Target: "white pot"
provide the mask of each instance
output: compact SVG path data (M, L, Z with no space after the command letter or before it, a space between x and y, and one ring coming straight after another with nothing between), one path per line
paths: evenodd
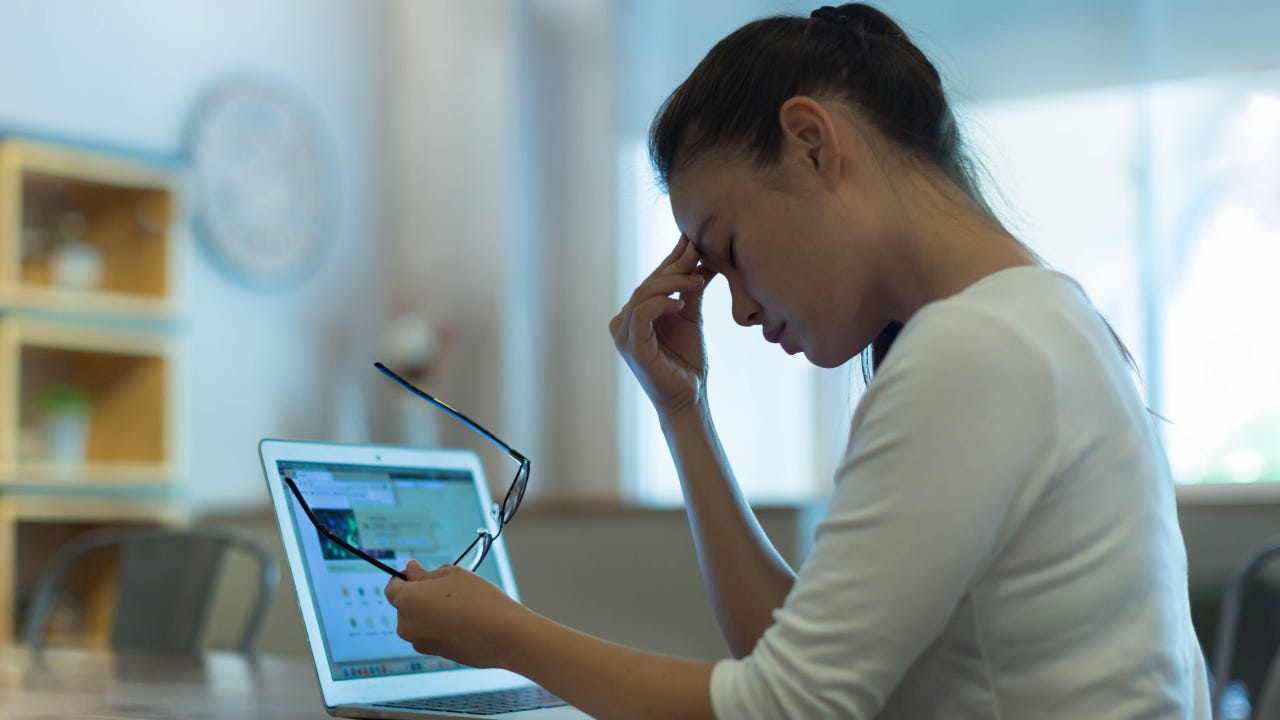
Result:
M89 417L88 413L63 412L49 415L44 421L44 452L48 461L61 465L80 465L84 463L87 455L89 432Z

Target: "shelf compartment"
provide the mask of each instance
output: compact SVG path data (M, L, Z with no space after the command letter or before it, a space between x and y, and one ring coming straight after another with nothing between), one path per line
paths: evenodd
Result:
M169 171L140 162L13 139L0 142L0 288L0 303L28 307L110 314L166 314L170 307L176 198L174 177Z
M14 496L0 495L0 545L11 550L0 558L0 645L16 641L23 625L24 614L37 582L60 548L78 535L109 525L126 525L139 527L178 526L190 521L175 502L151 498L100 496L67 497L30 495ZM103 642L113 600L114 584L110 567L87 567L76 576L85 597L84 627L78 628L93 641Z
M76 483L160 483L169 481L173 473L170 396L172 364L171 348L166 339L145 332L96 329L11 318L0 319L0 376L8 387L18 387L17 403L7 402L0 425L0 483L69 485ZM41 400L55 388L72 388L87 401L87 427L82 457L59 459L25 449L24 435L36 435L42 421Z

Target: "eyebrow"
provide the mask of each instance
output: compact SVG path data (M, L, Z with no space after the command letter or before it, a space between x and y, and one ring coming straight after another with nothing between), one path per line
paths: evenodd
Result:
M705 253L705 234L719 212L714 210L702 223L691 240L693 244L700 254Z

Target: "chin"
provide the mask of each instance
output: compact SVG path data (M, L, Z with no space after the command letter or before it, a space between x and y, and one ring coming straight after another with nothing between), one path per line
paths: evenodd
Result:
M855 358L861 353L861 346L855 349L846 343L831 345L802 345L800 349L811 364L826 369L832 369L841 367Z
M803 352L807 360L814 365L826 369L830 369L837 368L846 363L850 358L833 355L814 350L804 349Z

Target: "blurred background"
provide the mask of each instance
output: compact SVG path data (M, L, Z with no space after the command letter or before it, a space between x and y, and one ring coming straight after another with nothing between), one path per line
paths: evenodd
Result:
M562 622L639 646L709 658L725 653L701 587L670 461L646 401L615 354L606 326L631 289L672 246L678 234L646 164L646 128L659 104L718 39L750 19L780 12L809 14L813 5L759 0L517 0L492 1L0 0L0 18L0 520L0 639L11 640L45 561L68 538L107 523L227 525L279 549L256 447L262 437L475 447L497 493L505 489L511 462L389 384L371 365L381 359L489 427L535 461L527 505L505 533L526 603ZM1078 278L1136 356L1147 401L1158 414L1176 479L1202 641L1228 571L1280 524L1280 196L1280 5L1266 0L1086 0L1069 4L996 0L880 1L939 67L1003 220L1053 265ZM738 477L784 556L802 560L861 386L854 367L819 372L732 324L723 283L713 284L706 306L713 408ZM276 653L306 651L294 595L286 586L273 607L259 647Z

